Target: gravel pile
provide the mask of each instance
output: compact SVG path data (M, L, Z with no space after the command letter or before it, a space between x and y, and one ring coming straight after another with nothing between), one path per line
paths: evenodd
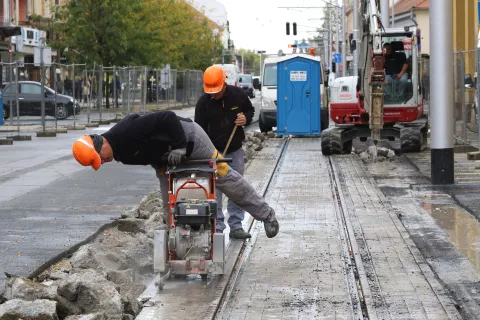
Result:
M73 254L47 269L36 278L32 279L10 275L0 297L0 319L77 320L125 320L134 319L149 301L145 299L140 300L139 297L153 278L153 231L167 228L163 220L162 204L158 190L144 198L138 206L129 212L125 213L109 227L97 235L94 241L82 246ZM265 140L276 135L271 132L267 134L247 132L244 145L246 162L252 159L255 153L263 149Z

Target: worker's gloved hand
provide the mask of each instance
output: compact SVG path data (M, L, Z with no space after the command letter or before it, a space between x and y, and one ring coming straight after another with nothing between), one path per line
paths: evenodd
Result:
M171 151L168 155L168 164L171 165L177 165L184 161L186 157L186 148L182 148L180 149L176 149Z

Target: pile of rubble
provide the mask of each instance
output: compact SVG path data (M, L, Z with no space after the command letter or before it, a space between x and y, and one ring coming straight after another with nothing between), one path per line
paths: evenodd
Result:
M394 159L396 155L394 151L390 149L382 147L379 147L369 146L367 150L358 154L361 160L365 163L373 161L383 162L386 161L390 161Z
M256 132L246 132L245 135L244 145L245 155L245 162L248 162L248 160L252 159L253 155L258 151L262 150L264 146L264 143L267 138L272 138L276 137L274 132L269 132L265 134L264 133Z
M81 319L86 320L123 320L134 319L145 303L152 304L146 299L140 301L139 297L153 278L153 256L154 230L166 229L164 219L160 194L158 190L143 198L139 206L124 214L117 220L98 234L93 242L82 246L74 253L46 270L33 280L10 275L5 288L0 291L0 319L29 319L56 320L60 319L73 320ZM267 138L276 136L271 133L267 134L258 133L246 133L245 150L245 161L251 159L256 152L262 149Z

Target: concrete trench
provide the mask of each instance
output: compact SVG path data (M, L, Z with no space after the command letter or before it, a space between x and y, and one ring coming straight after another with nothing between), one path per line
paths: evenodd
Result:
M9 274L5 288L0 289L0 319L65 319L69 320L80 319L134 319L149 301L139 297L153 278L153 231L166 228L163 219L161 209L162 205L159 190L156 190L143 199L137 207L125 213L110 226L99 232L91 242L79 247L75 252L54 263L33 279ZM256 152L261 151L266 139L276 136L272 133L264 134L257 132L247 132L244 146L246 163L250 160Z

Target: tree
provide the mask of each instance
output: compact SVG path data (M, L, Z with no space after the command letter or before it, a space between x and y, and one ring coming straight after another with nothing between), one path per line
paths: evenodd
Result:
M249 73L257 75L259 75L260 65L260 55L259 55L254 51L241 48L241 49L237 50L236 54L241 55L243 55L244 63L244 69L245 73Z
M49 38L49 45L59 50L61 55L74 58L77 63L85 62L91 65L94 62L106 66L147 65L159 68L169 62L172 68L181 68L202 69L211 64L214 58L219 56L219 50L216 38L205 19L192 7L182 0L72 0L64 7L57 7L52 18L43 20L37 19L38 26L55 36Z

